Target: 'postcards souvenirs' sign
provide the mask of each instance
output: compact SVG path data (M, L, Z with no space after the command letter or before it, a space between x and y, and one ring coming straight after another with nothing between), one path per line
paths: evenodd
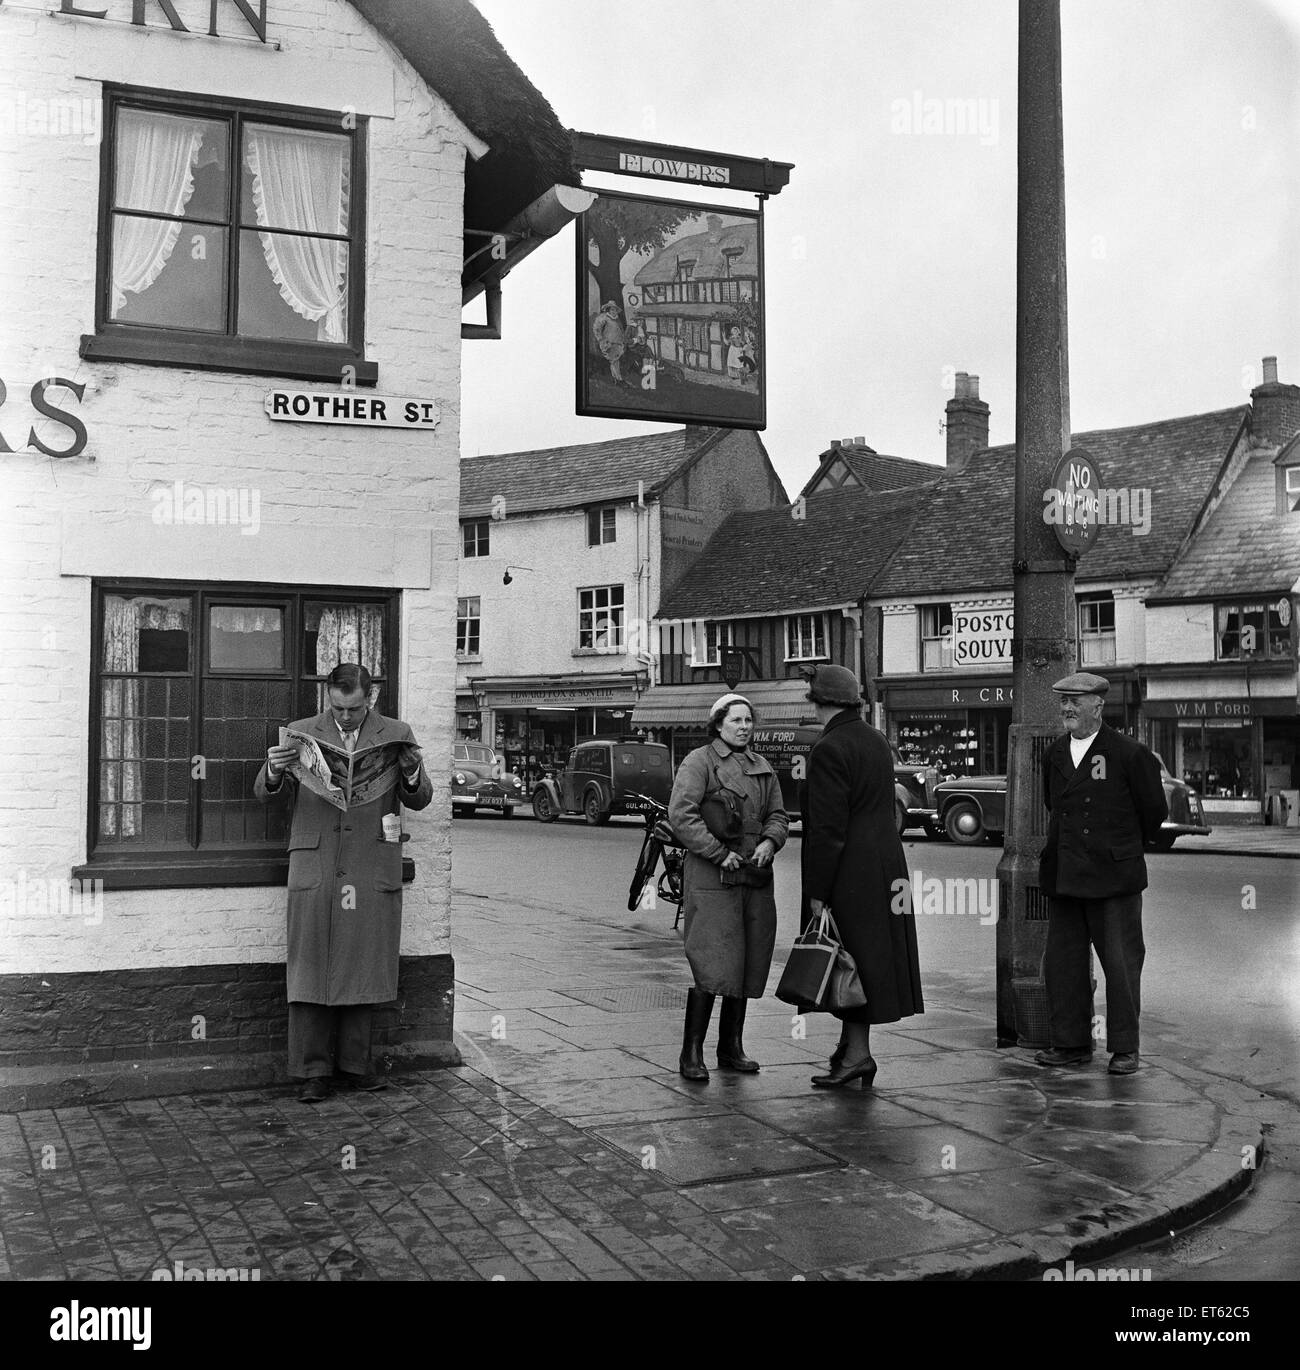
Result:
M594 205L580 217L577 239L578 350L577 413L583 415L762 429L766 423L763 300L762 220L759 213L602 192Z

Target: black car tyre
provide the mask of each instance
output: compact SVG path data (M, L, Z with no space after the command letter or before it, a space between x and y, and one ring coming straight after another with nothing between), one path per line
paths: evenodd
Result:
M501 811L503 817L509 819L513 817L514 809L513 805L504 805Z
M1151 845L1156 851L1163 852L1168 852L1173 848L1178 835L1175 833L1167 833L1161 832L1153 841Z
M590 788L584 798L583 811L587 823L592 826L601 825L609 821L609 812L604 809L599 791Z
M532 805L535 818L544 823L554 822L558 815L557 808L549 792L543 787L539 787L534 793L532 799Z
M985 832L981 812L974 802L967 800L958 800L949 807L944 816L944 827L950 840L957 844L970 845L980 842L984 838Z
M896 827L900 838L903 836L907 826L908 817L906 807L900 802L896 801L895 807L896 823Z

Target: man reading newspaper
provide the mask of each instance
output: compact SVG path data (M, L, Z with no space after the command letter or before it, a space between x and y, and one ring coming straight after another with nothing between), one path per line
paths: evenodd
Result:
M401 807L424 809L432 799L432 787L409 725L368 708L372 680L365 667L344 662L327 676L328 709L316 717L299 720L281 730L281 743L270 748L254 789L263 802L287 802L291 807L287 966L289 1075L306 1081L299 1099L313 1104L327 1098L335 1065L329 1046L335 1032L337 1063L341 1075L359 1089L383 1088L382 1079L371 1072L371 1028L373 1005L396 999L401 925Z

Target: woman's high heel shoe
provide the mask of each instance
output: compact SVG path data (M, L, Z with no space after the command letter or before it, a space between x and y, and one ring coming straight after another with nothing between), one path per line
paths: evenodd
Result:
M868 1056L853 1065L838 1064L829 1074L812 1077L812 1085L817 1088L841 1088L860 1078L863 1089L871 1089L877 1070L877 1064L872 1057Z

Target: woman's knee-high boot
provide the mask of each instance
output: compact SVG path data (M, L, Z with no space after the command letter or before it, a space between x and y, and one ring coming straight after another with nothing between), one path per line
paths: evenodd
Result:
M745 1055L742 1038L747 1005L747 1000L742 997L724 997L720 1014L717 1059L719 1067L745 1073L757 1073L760 1068L758 1063Z
M703 1060L703 1045L713 1008L715 996L692 987L688 992L685 1020L683 1045L679 1063L680 1074L686 1079L706 1082L710 1076Z

